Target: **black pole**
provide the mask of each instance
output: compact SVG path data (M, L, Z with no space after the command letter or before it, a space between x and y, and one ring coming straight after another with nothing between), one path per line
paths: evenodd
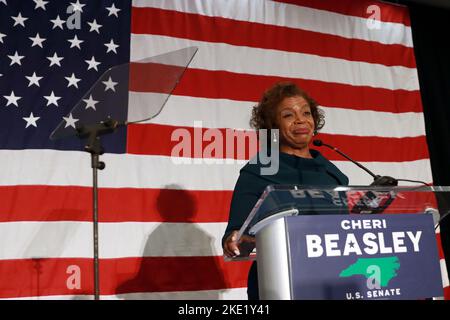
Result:
M100 156L105 152L101 144L100 136L106 134L113 133L119 125L123 125L125 124L109 119L98 124L77 128L77 133L78 137L87 139L87 143L85 146L85 150L91 154L91 165L93 172L93 247L94 269L94 300L100 300L100 290L99 285L100 281L99 266L99 241L98 218L98 170L103 170L105 167L105 163L100 160Z
M104 162L100 161L100 155L104 152L100 141L100 137L96 136L91 145L86 145L85 150L91 153L91 166L93 170L93 246L94 268L94 299L99 301L100 297L99 282L100 278L99 271L99 244L98 215L98 170L103 170L105 166Z
M92 153L91 156L92 161L93 177L93 241L94 273L94 300L100 300L99 287L99 256L98 251L99 253L98 236L98 173L99 155Z

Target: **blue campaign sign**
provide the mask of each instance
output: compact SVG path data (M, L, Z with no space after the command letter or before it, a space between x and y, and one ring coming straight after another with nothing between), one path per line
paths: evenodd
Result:
M418 299L443 296L443 292L436 238L431 215L421 214L384 214L380 215L309 215L286 218L290 256L291 280L293 299Z

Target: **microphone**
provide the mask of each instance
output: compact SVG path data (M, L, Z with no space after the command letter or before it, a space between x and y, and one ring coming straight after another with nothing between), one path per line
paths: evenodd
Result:
M342 152L337 148L327 144L323 143L322 140L313 140L313 145L318 147L323 146L325 146L333 150L353 163L371 175L374 179L374 181L369 185L374 186L397 186L398 184L398 180L392 177L388 176L384 176L376 175L368 169L359 163L355 161L348 156Z
M360 214L377 214L382 212L391 204L395 197L396 196L389 193L367 191L355 204L352 208L350 212ZM388 176L384 176L376 175L368 169L359 163L355 161L335 147L324 143L320 140L314 140L313 145L318 147L325 146L333 150L356 165L361 168L372 176L374 180L371 184L371 186L398 186L398 180L392 177Z
M368 214L375 214L383 212L393 201L396 197L395 193L387 192L383 192L367 191L357 202L351 209L351 213ZM314 140L313 145L318 147L325 146L335 151L370 174L375 180L369 185L374 186L397 186L399 181L417 182L428 186L430 185L422 181L403 179L396 179L392 177L376 175L368 169L359 163L355 161L339 150L335 147L324 143L320 140Z

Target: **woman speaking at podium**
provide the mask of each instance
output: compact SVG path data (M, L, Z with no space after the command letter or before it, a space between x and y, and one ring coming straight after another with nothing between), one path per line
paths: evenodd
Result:
M253 109L250 123L256 130L265 129L279 129L279 137L271 135L271 139L279 139L279 167L276 173L269 175L261 174L261 164L250 161L241 170L233 192L228 223L222 242L224 254L229 257L234 257L240 254L236 236L247 217L266 187L272 184L319 185L348 185L348 178L334 165L317 151L308 148L312 138L325 124L323 112L318 108L318 104L308 96L308 94L291 82L279 82L265 92L260 101ZM258 288L257 269L256 262L253 262L248 275L248 300L259 300ZM254 238L244 234L239 241L254 243Z

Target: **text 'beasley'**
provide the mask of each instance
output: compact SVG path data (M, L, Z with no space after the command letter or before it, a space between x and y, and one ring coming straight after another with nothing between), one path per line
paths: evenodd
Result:
M310 234L306 235L306 240L307 256L310 258L320 257L324 255L330 257L356 255L361 255L365 254L370 255L399 253L416 252L420 252L420 239L423 231L399 231L389 232L386 231L382 232L368 232L355 234L351 232L344 234ZM343 220L341 224L341 228L346 231L352 230L371 229L386 229L387 225L385 219L375 220Z

